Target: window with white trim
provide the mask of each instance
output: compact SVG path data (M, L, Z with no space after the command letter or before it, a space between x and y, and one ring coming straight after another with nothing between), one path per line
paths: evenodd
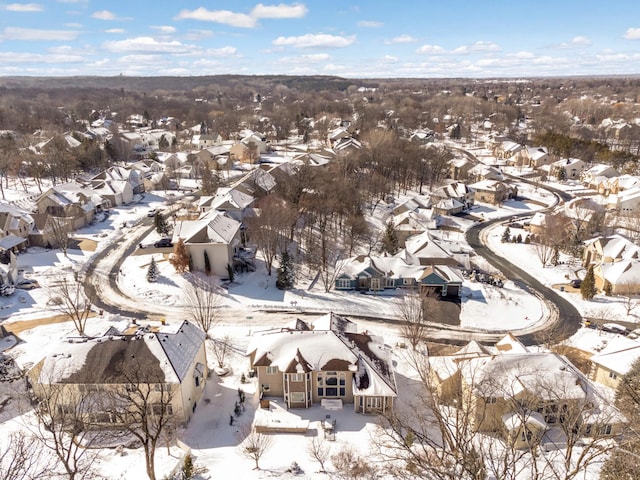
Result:
M341 397L346 395L346 376L344 372L326 371L328 372L319 372L317 379L317 393L319 397Z
M293 402L300 403L305 401L305 392L291 392L290 395L290 401Z
M266 374L269 375L273 375L278 373L278 368L275 366L267 366L266 369Z
M302 373L297 373L293 374L290 374L290 381L293 382L302 382L304 379L304 374Z
M347 279L338 279L337 282L337 288L340 289L347 289L351 288L351 280Z
M488 404L495 404L497 402L497 398L495 397L486 397L485 399L485 403Z
M609 377L612 379L617 379L618 377L618 376L615 372L611 371L609 373Z

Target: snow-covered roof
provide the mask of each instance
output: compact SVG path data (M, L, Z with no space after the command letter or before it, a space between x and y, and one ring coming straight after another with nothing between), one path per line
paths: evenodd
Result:
M525 412L509 412L502 416L502 421L505 427L509 431L517 430L524 425L534 425L541 429L546 429L547 425L542 414L532 411Z
M276 366L280 372L299 373L307 371L347 371L354 372L353 385L355 395L376 396L396 396L396 383L388 352L381 339L365 332L358 334L356 325L343 317L331 313L314 322L314 329L288 327L255 333L250 342L247 353L253 355L254 366Z
M153 383L180 383L185 377L205 339L204 333L188 321L153 333L147 329L141 328L133 334L121 334L111 329L104 336L93 339L82 338L72 342L61 342L56 353L44 358L38 381L43 384L60 383L81 383L102 384L127 382L123 372L145 367L143 374Z
M207 212L198 220L187 220L177 223L173 236L174 240L183 239L185 243L221 243L228 244L232 242L241 226L240 222L226 216L222 213L212 210Z
M606 347L597 354L593 355L590 360L595 363L603 367L620 375L624 375L629 372L634 362L640 358L640 345L636 342L623 336L616 336L608 342Z
M542 400L554 400L560 396L567 399L584 399L586 395L586 380L564 356L553 353L541 352L543 353L531 353L472 358L461 362L461 373L468 385L472 386L477 395L485 397L494 397L509 398L525 391L535 395Z
M640 284L640 261L633 259L624 259L620 261L611 263L601 263L594 268L609 282L614 285L618 285L622 286L626 284L631 285L636 285Z

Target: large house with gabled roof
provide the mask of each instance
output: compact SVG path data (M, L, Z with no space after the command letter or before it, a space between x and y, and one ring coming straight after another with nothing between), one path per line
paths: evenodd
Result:
M208 374L205 346L205 333L194 324L186 320L181 323L154 328L135 325L123 331L111 327L104 335L93 338L79 338L60 342L55 349L55 353L48 355L27 372L36 397L55 399L58 403L57 410L61 412L80 407L73 402L86 402L88 394L96 394L98 398L86 407L87 424L96 427L116 427L118 420L109 410L113 403L106 401L123 389L141 387L132 383L135 379L150 395L149 406L164 404L176 423L187 423L202 396ZM52 389L62 389L62 394L51 396ZM159 392L166 392L161 400Z
M368 332L359 332L356 324L344 317L330 313L310 323L299 319L283 327L254 333L247 351L251 368L256 374L262 397L281 397L288 408L305 408L328 401L340 404L353 404L357 413L384 413L390 410L397 395L395 376L389 356L390 352L380 338Z

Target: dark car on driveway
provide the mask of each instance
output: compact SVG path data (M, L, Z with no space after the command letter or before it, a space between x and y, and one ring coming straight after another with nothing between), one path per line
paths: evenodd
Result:
M157 241L154 243L154 247L158 248L162 248L171 247L173 246L171 239L172 238L161 238L161 239Z
M580 288L582 283L582 280L580 279L574 279L570 281L570 283L571 287L576 288Z

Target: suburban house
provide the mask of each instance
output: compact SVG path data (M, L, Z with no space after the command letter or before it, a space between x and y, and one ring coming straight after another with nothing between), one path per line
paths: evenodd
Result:
M594 266L595 287L604 292L610 291L612 294L629 295L635 295L640 293L640 260L633 258L628 258L612 263L599 263Z
M585 162L579 159L573 158L568 158L559 160L549 165L550 168L549 175L558 178L564 178L566 180L575 180L580 178L585 168ZM565 173L562 173L563 169Z
M523 159L522 164L534 168L539 168L544 165L548 165L552 161L552 157L550 156L547 147L526 147L521 151L521 155Z
M463 209L467 209L474 204L475 195L475 191L464 183L460 182L453 182L446 185L434 189L431 195L432 202L437 205L437 201L452 199L463 205Z
M219 187L214 196L201 196L198 202L198 210L202 213L212 210L216 210L225 213L230 217L241 222L244 217L244 213L245 209L251 206L255 199L251 196L237 189L225 187Z
M617 177L621 174L610 165L602 164L596 164L583 172L581 176L581 182L586 186L593 189L598 190L599 193L604 194L607 185L610 179Z
M93 220L97 211L102 210L103 200L94 190L84 188L74 182L52 186L35 200L37 214L33 214L34 226L29 236L31 244L39 246L55 245L53 234L54 222L60 222L69 231L76 230L90 224Z
M284 327L253 333L247 352L251 368L256 374L262 397L282 397L288 408L307 408L316 404L339 406L353 403L354 411L361 413L384 413L392 409L397 392L395 377L388 349L381 338L366 331L358 332L357 325L344 317L330 313L310 323L299 319Z
M498 205L502 203L506 200L514 198L517 194L517 188L498 180L491 180L485 179L468 186L475 191L474 199L477 201Z
M112 327L102 336L94 338L86 337L61 341L53 354L46 356L27 373L36 398L51 398L56 400L57 411L63 414L72 409L86 409L87 423L97 428L118 426L118 421L113 414L114 403L123 403L118 392L126 398L126 393L139 388L149 394L149 407L156 409L161 408L161 404L167 405L168 414L173 416L176 423L183 424L188 422L202 396L208 374L205 346L205 334L191 322L183 321L183 323L153 328L134 325L124 332ZM54 388L62 394L51 397L50 393Z
M142 193L145 191L142 179L143 174L138 170L134 168L126 168L118 166L112 166L92 178L91 182L94 188L101 183L122 182L126 182L130 187L132 193L131 200L124 197L122 203L127 203L132 200L134 194Z
M431 231L426 230L405 240L405 247L406 255L412 259L411 263L426 266L433 265L440 266L444 265L456 267L461 266L468 267L469 263L469 254L459 243L443 240L433 235Z
M461 202L452 198L447 199L433 199L437 201L433 206L433 213L436 215L454 215L463 211L467 207Z
M223 140L220 134L213 132L209 132L211 133L206 133L199 135L198 140L198 149L202 150L211 147L217 146L221 144Z
M637 342L625 337L616 334L614 337L608 340L606 346L596 354L590 358L592 366L590 377L596 382L614 390L618 388L621 380L631 369L632 365L640 358L640 346Z
M405 211L405 212L394 216L393 221L396 234L398 240L398 244L401 248L405 246L405 242L407 238L425 231L429 227L434 225L435 222L432 221L429 214L416 211Z
M468 177L467 177L470 182L478 182L482 180L504 180L504 177L502 173L498 168L486 165L480 163L476 165L468 171Z
M442 357L429 357L429 376L434 385L440 402L462 409L470 416L472 428L476 431L495 432L516 448L530 448L549 442L555 442L563 424L569 422L569 428L579 428L584 436L615 435L621 432L625 419L587 378L563 356L552 352L531 352L510 333L493 347L480 346L474 342L453 355Z
M520 144L510 140L505 140L495 145L494 156L499 159L503 160L512 159L512 164L516 164L521 165L521 160L518 154L524 147Z
M335 290L356 290L368 292L377 292L393 288L416 288L422 291L435 291L442 296L459 296L463 280L460 274L454 269L446 265L426 266L410 264L404 259L397 256L393 257L374 257L361 255L350 259L345 262L335 280Z
M29 236L33 229L35 224L34 218L31 214L16 206L10 203L4 202L0 202L0 252L23 250L29 245Z
M619 234L606 237L598 237L584 242L584 246L582 262L583 266L588 267L593 264L606 263L612 263L627 259L640 259L640 246L637 245Z
M209 273L220 276L227 276L229 266L233 266L234 257L237 253L241 243L241 223L215 210L203 213L198 220L186 220L177 222L173 234L173 244L182 239L192 262L193 270Z
M607 196L606 208L612 210L616 210L622 214L631 214L638 211L640 204L640 185L629 189L621 190L617 193L612 193Z
M463 157L464 158L454 158L448 162L449 166L449 178L456 180L464 180L468 178L468 173L470 169L474 166L468 159Z

